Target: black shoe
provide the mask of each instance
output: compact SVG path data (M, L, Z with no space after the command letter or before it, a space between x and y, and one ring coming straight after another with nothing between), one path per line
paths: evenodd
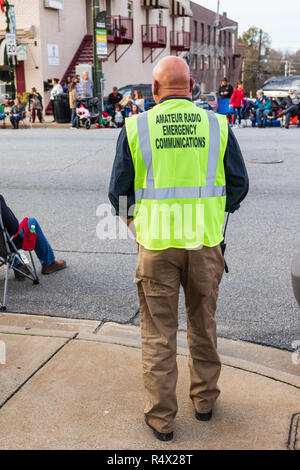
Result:
M145 422L152 430L154 434L154 435L158 440L166 442L169 441L173 440L173 432L167 433L161 433L159 432L148 423L146 418L145 417Z
M195 415L196 419L203 422L208 421L210 421L212 417L212 409L210 412L206 413L202 413L195 411Z

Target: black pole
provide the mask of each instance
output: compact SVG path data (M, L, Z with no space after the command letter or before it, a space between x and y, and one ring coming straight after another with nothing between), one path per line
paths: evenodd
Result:
M13 58L12 56L8 56L9 72L9 83L11 87L11 93L12 99L14 99L16 94L15 81L15 67L13 62ZM8 33L10 32L10 28L9 11L10 5L8 1L9 0L5 0L5 11L7 27L6 28L6 32Z
M96 23L98 14L100 11L100 7L99 0L93 0L92 6L93 10L93 40L94 62L94 84L95 94L98 99L98 103L99 115L98 122L100 122L102 115L103 110L102 101L102 63L99 59L97 55L96 31Z

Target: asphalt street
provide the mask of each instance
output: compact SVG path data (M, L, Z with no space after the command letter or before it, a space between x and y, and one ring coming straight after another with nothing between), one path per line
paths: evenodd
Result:
M59 260L64 257L68 263L68 269L50 276L41 276L41 284L35 287L28 281L19 284L12 279L9 286L8 311L139 324L137 295L133 282L136 258L136 244L131 240L99 240L96 235L96 226L101 221L96 209L103 204L108 204L107 191L118 130L22 129L18 131L0 129L0 169L1 193L20 220L27 216L37 217ZM250 193L239 211L231 216L228 229L227 261L231 272L223 277L217 315L219 336L244 340L291 350L293 341L300 338L300 312L292 293L290 271L292 257L300 248L300 129L258 129L244 128L235 131L245 157L251 184ZM183 297L179 309L180 330L186 328ZM3 286L3 269L0 273L0 290ZM270 163L275 160L283 163Z

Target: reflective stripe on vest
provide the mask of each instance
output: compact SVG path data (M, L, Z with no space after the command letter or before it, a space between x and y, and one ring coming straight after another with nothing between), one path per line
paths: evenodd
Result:
M220 127L218 119L213 112L207 112L209 123L209 149L206 182L206 187L179 187L155 188L154 183L152 150L151 146L147 112L139 115L137 119L138 134L141 152L147 171L147 188L135 190L135 197L136 201L145 200L185 199L192 198L204 198L221 197L226 196L226 186L214 186L216 177L220 145Z

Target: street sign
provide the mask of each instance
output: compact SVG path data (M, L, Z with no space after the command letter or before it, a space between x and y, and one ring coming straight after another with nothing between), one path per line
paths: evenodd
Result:
M13 5L9 5L8 11L9 23L9 27L10 33L17 35L16 26L15 12L15 8Z
M7 56L16 56L17 52L17 48L16 35L11 33L6 33L6 44Z
M100 60L104 60L107 59L108 52L107 43L107 39L106 18L106 12L101 12L97 15L96 22L95 36L96 44L96 52L97 56Z

